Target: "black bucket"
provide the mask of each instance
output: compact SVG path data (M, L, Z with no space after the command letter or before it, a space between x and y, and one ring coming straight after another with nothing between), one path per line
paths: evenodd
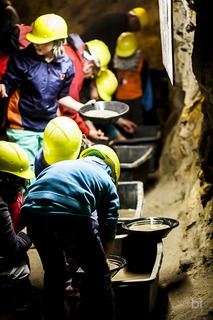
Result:
M171 230L179 225L178 221L174 219L157 217L147 217L143 218L135 219L130 222L123 222L122 227L128 235L123 241L123 256L126 260L128 269L133 272L142 273L147 273L152 268L154 261L156 257L157 243L161 242L163 237L164 238L167 236Z
M126 238L123 239L123 250L122 254L126 261L128 270L132 272L139 273L149 273L151 270L153 266L154 262L156 258L157 246L157 242L149 241L148 242L143 240L143 239L136 237L133 235L129 234Z

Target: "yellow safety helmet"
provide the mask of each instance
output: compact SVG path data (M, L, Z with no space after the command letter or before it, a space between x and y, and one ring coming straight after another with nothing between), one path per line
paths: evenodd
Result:
M134 33L130 32L123 32L118 38L116 43L116 47L115 51L116 55L120 57L125 58L132 56L136 51L138 48L138 42L137 37Z
M144 27L147 26L149 21L147 12L144 8L140 7L135 7L137 8L132 8L134 9L130 10L130 13L133 12L137 15L140 22L141 29L142 28Z
M60 39L64 39L68 37L68 29L66 21L60 16L55 14L46 14L39 17L33 22L32 26L32 30L26 36L27 40L33 43L38 44L42 44L50 42L56 40Z
M64 160L76 160L80 152L82 141L82 133L77 124L74 120L65 116L59 116L49 121L49 122L45 128L43 138L43 152L45 161L50 165L57 162Z
M17 176L26 179L31 179L35 177L35 176L34 172L30 169L30 163L28 155L26 151L18 144L14 142L2 141L0 141L0 171L6 172Z
M118 81L115 75L111 70L107 69L104 69L95 79L97 88L100 98L105 101L110 101L112 100L112 96L116 90L118 86Z
M113 180L116 186L118 185L118 181L120 176L120 163L117 155L114 150L110 147L102 144L96 144L82 151L80 155L80 158L84 158L88 156L96 156L100 158L110 167Z
M94 62L98 68L102 69L103 68L107 68L107 66L109 63L111 59L111 55L107 45L102 41L97 39L93 40L92 40L85 43L89 51L86 56L84 55L86 59L93 61L95 61Z

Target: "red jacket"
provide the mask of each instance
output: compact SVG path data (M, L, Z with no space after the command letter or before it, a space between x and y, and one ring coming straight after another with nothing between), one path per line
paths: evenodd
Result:
M68 43L64 47L67 54L72 60L74 65L75 71L75 75L70 86L70 88L69 93L71 97L78 101L80 101L80 91L81 91L84 79L83 66L83 58L82 54L85 46L83 42L79 36L74 34L72 34L68 36L73 38L76 49L75 51ZM89 135L89 130L87 126L82 118L79 113L63 107L59 107L62 113L62 115L72 118L78 125L83 134L87 136Z
M22 230L25 226L21 218L20 214L20 210L22 206L24 203L24 198L22 193L20 191L18 195L14 200L14 201L9 204L8 205L9 210L11 217L13 226L16 233L17 233Z
M23 49L28 46L29 42L30 43L26 38L26 34L31 31L32 28L33 27L24 25L18 24L15 26L20 30L17 33L17 35L19 35L18 41L20 45L20 47L19 49ZM5 124L6 116L6 109L7 99L2 99L2 101L0 103L0 127L4 128ZM7 67L7 63L9 59L10 55L4 54L0 54L0 81ZM13 49L14 51L18 49L16 48L14 47ZM16 34L15 35L13 36L16 36Z

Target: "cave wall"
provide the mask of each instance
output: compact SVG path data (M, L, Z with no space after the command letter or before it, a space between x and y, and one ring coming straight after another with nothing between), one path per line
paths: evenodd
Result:
M185 227L185 232L183 236L182 246L183 262L195 270L199 266L207 267L212 264L213 252L212 229L213 231L212 188L212 155L213 145L212 134L213 117L212 109L212 76L211 72L212 60L211 27L212 23L210 6L210 2L201 0L193 1L179 1L175 0L173 3L174 9L174 33L176 88L172 88L172 96L174 109L173 112L176 116L177 121L166 137L163 151L160 162L161 175L167 175L176 179L177 184L181 186L183 201L185 204L185 211L180 214L180 221ZM181 102L177 100L183 93L184 99L179 98L183 104L181 109Z

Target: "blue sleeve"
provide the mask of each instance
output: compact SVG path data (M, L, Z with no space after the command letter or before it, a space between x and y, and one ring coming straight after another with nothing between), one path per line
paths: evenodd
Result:
M1 83L5 84L7 94L10 95L11 91L18 87L19 84L22 78L21 63L18 63L16 55L12 55L9 59L8 61L7 68L0 82Z
M58 94L58 99L65 98L63 97L69 96L69 92L70 86L75 75L75 71L73 63L71 59L69 57L67 61L66 60L67 66L67 70L65 75L65 79L64 79L62 88L61 89Z
M119 198L116 188L113 183L113 185L108 190L107 194L101 202L98 209L97 208L98 214L98 218L100 229L100 233L103 243L110 242L114 240L116 235L117 227L117 223L119 216L118 210L120 205Z
M38 176L41 171L42 171L48 166L45 161L43 154L43 150L44 149L40 148L36 155L34 163L34 169L36 177Z

